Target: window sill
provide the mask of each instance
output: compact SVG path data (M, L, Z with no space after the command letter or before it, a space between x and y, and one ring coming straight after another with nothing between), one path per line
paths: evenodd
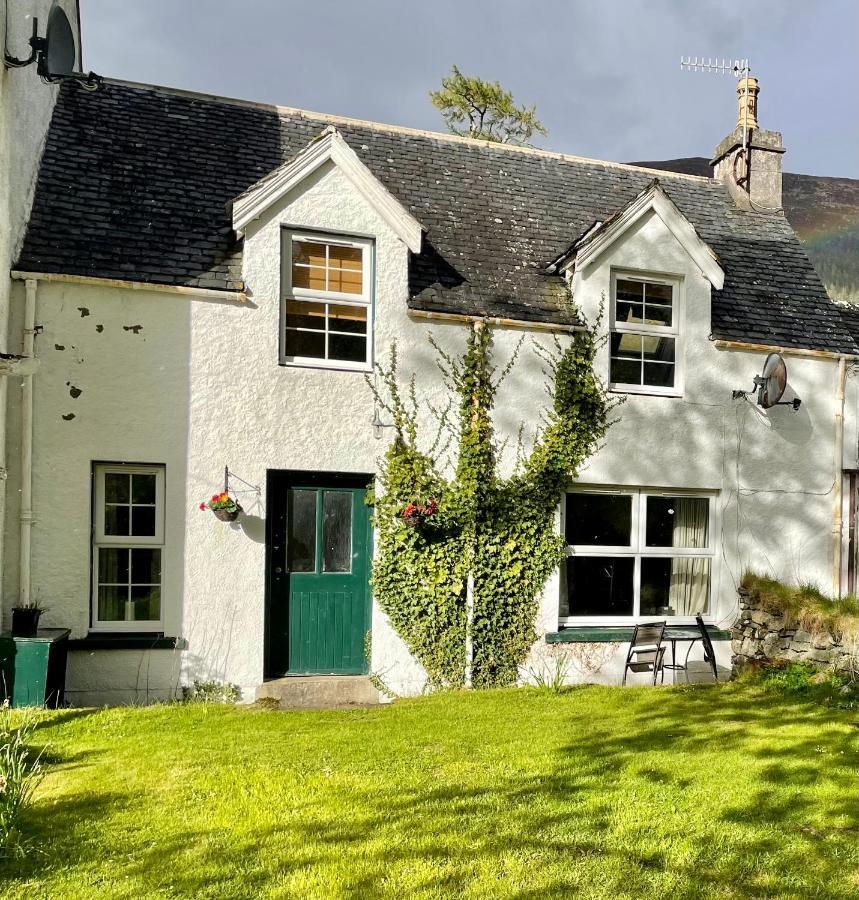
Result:
M70 640L68 645L70 650L126 650L183 649L187 646L183 638L173 637L167 637L159 633L144 634L126 633L91 633L84 638Z
M632 638L634 626L590 626L584 625L563 627L556 632L549 632L544 635L546 643L593 643L617 641L627 642ZM706 625L711 641L726 641L731 639L731 632L723 630L711 625ZM670 639L670 631L671 627L695 628L695 624L679 626L667 625L665 639Z
M365 364L350 365L346 363L339 363L335 361L325 361L317 363L306 361L281 360L279 363L280 367L287 368L299 368L308 370L325 371L336 371L358 373L369 373L373 372L373 366Z
M614 394L661 397L666 398L681 399L683 395L682 391L672 390L662 390L649 388L642 386L609 385L609 393Z

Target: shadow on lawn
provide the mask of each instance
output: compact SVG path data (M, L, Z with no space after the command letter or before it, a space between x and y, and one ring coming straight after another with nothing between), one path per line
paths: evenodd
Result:
M258 896L297 873L339 872L339 893L361 897L397 892L395 872L423 872L410 891L454 895L466 891L480 868L484 878L503 877L514 859L537 879L515 895L525 900L599 888L607 896L724 896L841 898L848 895L848 867L858 832L809 823L840 817L856 829L855 777L844 732L828 727L828 712L810 703L728 687L605 693L605 723L585 717L558 699L522 693L511 699L524 708L519 732L497 732L495 742L528 740L529 711L544 718L557 708L557 728L568 732L557 748L543 757L512 750L509 766L485 776L472 770L452 777L439 760L421 758L415 743L414 777L367 784L349 781L344 815L343 783L314 793L291 814L252 834L186 829L140 853L121 872L145 884L192 896L210 893L214 882L227 877L242 896ZM699 789L701 773L678 772L668 759L660 766L657 754L673 747L684 754L713 756L714 744L725 753L740 752L755 773L749 794L730 805L713 796L712 825L696 828L694 845L677 852L670 840L685 824L658 804L674 793ZM12 867L16 877L36 877L42 868L63 867L71 854L79 866L103 861L104 845L86 839L90 821L133 802L129 795L75 798L42 808L33 819L38 840L44 840L48 856ZM472 763L484 760L486 732L479 716L449 721L440 715L437 728L463 731L457 738L474 744ZM636 795L649 796L652 804L618 826L618 807L639 802ZM828 808L818 809L809 789L821 778L832 786ZM785 873L784 888L774 891L773 872ZM667 832L651 826L665 815ZM760 736L768 730L773 739L761 747ZM817 721L823 726L809 734L807 726ZM806 735L787 732L804 725Z
M256 835L253 842L203 847L189 866L187 853L202 836L183 834L168 846L160 845L140 867L141 876L155 863L184 854L173 887L191 894L202 892L225 852L250 894L261 893L274 874L283 879L294 873L338 869L352 896L374 896L395 867L407 870L419 865L428 872L414 890L454 895L467 890L480 865L503 873L511 858L524 859L535 874L545 867L569 867L569 879L549 877L537 888L520 891L518 897L544 897L593 888L592 877L605 878L605 895L656 896L664 891L680 898L719 893L752 897L793 896L848 897L846 865L858 832L829 829L825 835L808 828L808 819L844 817L856 828L855 783L843 733L821 727L812 737L787 736L786 729L826 718L826 712L811 704L761 694L753 699L717 687L660 691L658 705L649 691L618 694L607 714L627 717L624 726L609 732L558 716L558 728L570 727L569 739L543 771L517 772L514 758L511 774L483 785L445 781L446 773L408 785L379 783L373 790L350 790L351 818L333 818L324 795L300 817L293 817ZM757 771L753 790L737 804L727 806L714 796L712 826L696 829L694 846L679 853L661 846L649 819L660 809L641 807L639 827L617 834L618 794L638 784L681 791L696 788L695 778L652 763L652 755L676 745L684 753L713 752L714 742L725 752L740 751ZM823 810L813 808L814 799L804 790L822 778L838 786L838 798ZM774 737L765 749L757 746L764 728ZM625 786L613 793L613 783L623 778ZM779 871L788 881L771 880ZM681 821L672 826L684 836Z

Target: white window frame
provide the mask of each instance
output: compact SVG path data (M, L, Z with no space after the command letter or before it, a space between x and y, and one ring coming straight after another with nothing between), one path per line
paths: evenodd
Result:
M98 463L93 466L93 514L91 568L91 632L162 632L164 627L165 585L165 486L166 467L162 464L140 464ZM98 619L99 551L103 548L119 547L132 549L157 547L161 549L161 591L160 618L156 620L138 620L130 621L102 620ZM104 534L105 478L107 474L156 474L155 519L155 536L136 536L108 535Z
M714 587L717 577L717 557L715 547L718 521L717 516L717 491L648 487L573 485L566 493L602 494L632 496L630 545L626 546L588 545L566 545L566 556L592 557L619 556L634 557L633 590L633 614L629 616L558 616L561 626L627 624L664 619L670 624L689 623L690 616L664 616L644 615L640 614L641 588L641 558L666 557L710 558L710 575L707 614L701 614L706 624L714 624L716 620L714 605ZM709 500L708 513L708 547L702 548L646 547L646 506L648 497L671 497L700 498ZM561 505L561 535L566 536L566 494ZM565 574L561 581L561 591L568 591Z
M616 393L652 395L670 397L682 397L684 387L684 349L682 319L685 309L685 283L682 276L623 269L612 269L611 277L610 333L616 333L673 338L675 343L674 382L673 387L664 387L616 382L611 381L611 340L608 344L608 374L609 390ZM617 303L617 283L618 279L666 285L672 287L672 326L667 326L618 322L616 317Z
M282 261L280 317L280 364L287 366L368 372L373 370L374 304L373 300L374 270L374 241L370 238L351 237L337 234L291 229L282 229ZM313 301L330 305L364 306L367 310L366 359L362 362L287 355L286 350L286 304L288 300L298 300ZM292 246L293 240L321 243L360 249L362 253L362 289L360 294L292 287ZM326 314L326 345L328 330L328 318Z

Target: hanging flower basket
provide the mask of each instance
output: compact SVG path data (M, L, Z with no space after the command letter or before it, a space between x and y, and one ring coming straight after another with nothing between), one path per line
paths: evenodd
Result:
M417 503L409 503L403 510L401 516L403 523L408 527L414 529L423 525L426 521L434 516L438 509L438 503L433 499L429 499L425 504Z
M232 522L236 520L242 509L238 502L225 491L219 494L213 495L209 501L200 503L200 510L210 509L218 520L226 522Z

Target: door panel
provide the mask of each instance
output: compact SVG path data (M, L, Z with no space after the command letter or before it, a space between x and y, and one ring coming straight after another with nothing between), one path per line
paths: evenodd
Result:
M310 673L359 674L366 673L365 638L370 625L369 582L370 537L369 512L365 502L367 478L298 475L291 482L274 478L269 499L274 511L270 517L268 675Z

